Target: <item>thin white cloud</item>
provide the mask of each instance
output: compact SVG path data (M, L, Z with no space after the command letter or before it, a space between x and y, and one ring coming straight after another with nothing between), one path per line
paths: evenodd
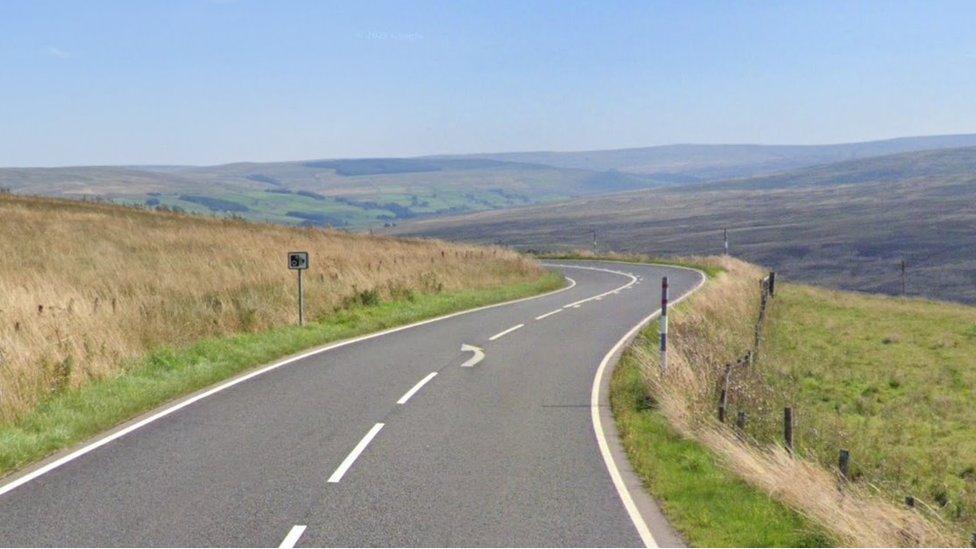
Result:
M54 46L48 46L45 48L45 52L48 56L60 59L67 59L72 57L71 53Z

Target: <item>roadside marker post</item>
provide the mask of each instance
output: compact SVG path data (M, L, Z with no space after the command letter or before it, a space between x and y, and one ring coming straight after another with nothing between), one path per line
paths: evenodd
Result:
M904 259L900 262L901 280L901 292L904 297L907 293L907 284L906 267L906 263Z
M667 352L667 341L668 321L667 317L668 301L668 286L669 288L668 276L662 277L661 296L661 303L660 326L659 330L660 336L660 360L662 373L666 373L668 369Z
M729 254L729 249L728 230L726 227L724 230L723 228L724 242L724 254L727 255Z
M298 274L299 325L304 326L304 307L303 284L303 271L308 269L309 263L308 252L290 252L288 255L288 266L290 270L296 270Z

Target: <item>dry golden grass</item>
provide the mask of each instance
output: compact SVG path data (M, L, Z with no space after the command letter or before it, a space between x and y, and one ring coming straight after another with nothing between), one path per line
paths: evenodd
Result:
M161 345L183 346L204 337L258 330L296 322L296 274L285 267L287 251L308 250L311 264L304 278L308 319L322 318L354 303L368 304L378 300L460 289L490 288L535 279L543 272L534 262L503 249L453 245L437 241L404 240L156 213L120 207L0 195L0 422L10 422L52 392L120 373L126 360Z
M836 473L814 461L793 457L781 446L760 444L741 436L715 419L716 389L724 364L743 354L751 346L752 326L758 307L758 280L763 274L757 267L731 258L689 258L687 262L719 267L725 272L715 277L670 319L670 339L669 372L661 375L657 355L636 347L650 391L662 412L679 432L707 447L722 459L726 466L744 479L825 528L842 544L854 546L951 546L960 544L962 539L937 520L903 508L861 483L841 483ZM743 371L740 376L741 390L759 392L765 389ZM763 402L762 394L753 394L751 402Z

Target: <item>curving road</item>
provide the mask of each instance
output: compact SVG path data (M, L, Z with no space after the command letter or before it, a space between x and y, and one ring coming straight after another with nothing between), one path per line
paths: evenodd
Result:
M557 261L553 266L575 282L568 290L457 315L335 345L274 364L144 417L71 453L59 456L0 485L0 545L17 546L628 546L680 544L624 463L606 403L606 383L620 345L658 307L661 275L670 277L672 302L701 285L702 274L687 269L614 263Z

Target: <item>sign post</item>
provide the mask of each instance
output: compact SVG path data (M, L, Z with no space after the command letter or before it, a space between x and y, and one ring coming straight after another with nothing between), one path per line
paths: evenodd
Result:
M303 277L302 272L308 268L309 264L308 252L290 252L288 255L288 265L289 269L297 271L298 275L299 326L304 326L304 307L303 284Z

